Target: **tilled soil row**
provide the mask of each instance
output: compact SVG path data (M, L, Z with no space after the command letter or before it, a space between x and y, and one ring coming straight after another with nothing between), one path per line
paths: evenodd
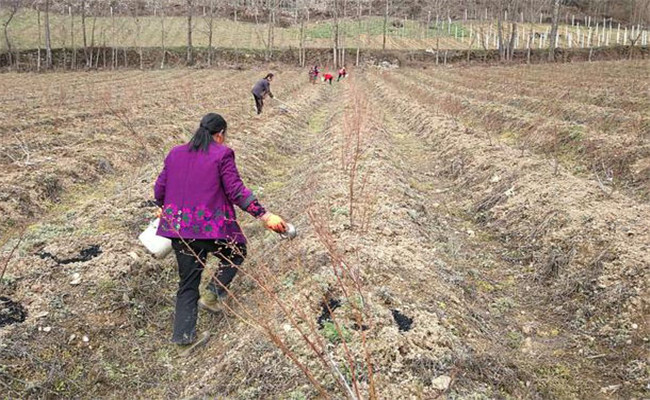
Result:
M422 197L412 198L412 192L406 188L408 178L391 154L390 134L381 129L384 116L369 107L354 108L367 101L362 89L352 80L337 88L311 118L308 129L297 129L281 152L295 161L278 183L273 197L283 198L278 207L292 210L289 215L300 231L299 239L278 247L274 241L257 236L252 239L254 254L265 254L263 261L254 256L248 268L253 271L269 264L277 280L284 283L277 291L288 305L300 304L315 321L325 299L336 305L336 319L347 337L345 346L336 341L329 345L327 351L340 368L349 368L348 350L356 366L355 372L362 397L367 397L370 389L365 352L369 351L376 389L382 398L425 397L442 393L431 386L433 379L453 373L454 363L465 348L455 335L446 315L437 310L440 293L432 297L432 289L447 290L437 283L436 269L428 266L441 264L431 244L422 244L418 231L423 229L410 215L424 210ZM240 346L266 342L264 335L239 324L226 334L228 338L200 356L220 360L213 367L191 379L209 383L198 387L188 384L183 396L195 398L220 394L241 395L242 386L227 378L244 370L257 371L259 359L265 359L265 375L248 374L246 381L256 396L277 395L297 386L287 383L291 377L279 351L260 344L242 356ZM332 395L338 392L331 371L321 365L298 334L279 312L276 327L291 348ZM362 276L362 290L346 296L334 273L337 257L342 258L349 269ZM349 187L357 137L350 134L355 118L363 119L355 185L357 199L350 202ZM361 295L367 308L364 320L358 321L351 310L356 295ZM247 306L269 300L257 291L240 292ZM335 250L324 250L318 231L323 228L331 235ZM302 384L298 392L309 398L318 393ZM437 228L426 228L427 233L445 235L440 223ZM308 209L323 219L307 218ZM366 335L367 347L362 344L362 331ZM302 324L309 324L294 311ZM292 379L305 379L294 374Z
M306 212L313 204L326 202L323 188L338 185L338 181L332 182L322 161L332 152L333 140L331 129L341 118L336 108L341 89L316 85L308 89L316 94L309 99L297 99L290 102L286 115L274 118L256 133L254 126L245 132L246 137L258 135L266 145L253 150L247 147L239 158L244 175L256 176L255 182L265 207L282 214L298 228L299 238L291 242L278 242L277 236L261 230L257 222L243 225L249 237L249 255L242 275L233 288L236 297L233 312L246 317L249 322L241 323L231 315L225 322L210 328L222 336L193 362L199 364L218 359L209 368L200 370L183 381L183 396L190 398L202 398L220 395L259 397L288 395L300 393L310 399L318 394L297 367L288 360L281 350L270 343L267 332L254 328L266 318L264 312L274 314L269 326L291 350L297 359L305 365L328 390L336 390L331 372L323 367L275 302L278 298L288 307L290 314L304 325L315 322L320 312L319 303L332 280L320 275L331 268L325 264L327 256L315 238ZM295 308L300 307L313 321L303 321ZM254 281L261 282L276 294L272 297ZM233 376L241 377L247 384L232 380ZM343 357L337 353L336 361ZM205 383L197 387L196 381Z
M594 183L563 172L555 175L550 165L534 156L523 157L515 150L505 146L492 146L481 138L465 133L462 128L433 114L429 105L395 88L391 81L369 74L368 89L424 147L428 153L427 158L420 166L448 185L441 192L449 192L447 212L480 228L485 234L478 235L473 227L471 233L507 269L506 273L495 275L504 281L478 283L478 289L490 293L500 286L511 286L517 303L532 316L521 329L512 329L521 339L514 347L521 351L544 354L544 342L549 342L549 334L543 327L555 325L550 335L551 347L558 356L558 365L563 365L563 358L580 360L581 365L594 372L593 376L582 376L580 371L573 371L564 378L578 389L580 381L586 383L582 390L597 397L597 388L626 382L623 391L628 394L641 393L643 380L637 367L645 362L640 356L646 332L637 329L647 306L642 300L647 293L647 283L640 278L648 274L648 207L622 195L606 198ZM566 387L559 386L549 393L562 394ZM540 380L540 387L553 388Z
M41 213L59 202L75 187L92 182L111 180L114 176L140 167L153 157L158 157L169 144L183 139L196 128L198 115L215 110L230 116L231 131L237 131L241 121L252 113L252 97L249 92L249 83L259 78L259 73L251 72L242 73L229 71L217 74L205 71L176 73L151 73L161 79L132 72L129 79L118 80L113 88L107 83L95 83L87 75L85 81L66 73L72 88L59 84L65 93L59 101L39 101L36 105L13 101L3 125L9 134L1 139L4 156L0 160L4 172L0 188L0 208L6 217L0 225L0 233L28 219L38 219ZM291 71L283 75L288 80L277 89L277 95L289 97L298 90L298 71ZM218 90L225 87L224 83L242 82L246 89ZM25 107L40 115L31 115Z
M595 170L604 182L608 183L606 176L610 173L615 184L643 198L648 195L647 168L637 164L650 157L650 148L648 144L648 128L650 121L642 112L625 112L615 109L567 103L561 99L550 100L527 96L516 96L511 93L500 97L494 85L489 85L487 89L428 74L408 72L385 76L403 88L407 87L415 95L432 105L436 105L436 109L488 133L515 141L522 151L533 151L564 164L581 176L592 176Z
M576 120L585 122L605 117L622 117L619 121L625 121L629 116L642 117L644 109L647 105L643 96L643 86L637 85L644 80L643 72L634 69L635 65L625 64L624 77L618 82L612 81L612 77L598 77L588 74L590 82L567 90L567 81L559 85L555 80L565 74L574 80L583 74L571 73L574 66L564 66L555 67L547 65L539 67L536 74L544 79L538 80L525 80L536 75L530 70L513 68L467 69L460 72L455 69L440 69L423 71L409 70L406 74L420 78L425 78L427 83L433 84L438 88L448 92L461 93L471 98L495 101L499 104L509 104L535 112L539 111L544 116L544 110L552 110L561 115L568 111ZM601 69L610 70L612 65L601 65ZM622 115L612 115L612 111L622 111ZM596 79L608 79L605 84Z
M169 302L176 284L175 262L171 257L162 261L152 260L137 242L137 236L149 219L152 184L160 168L159 160L153 160L143 167L121 176L70 204L62 205L45 220L30 229L19 250L20 255L10 263L6 277L11 281L8 294L27 308L27 321L3 329L3 365L14 365L2 379L17 393L47 394L58 393L63 397L98 396L121 391L126 394L136 392L154 398L176 396L182 388L178 385L159 385L163 381L180 381L184 368L173 364L173 350L168 342L172 310ZM307 124L300 117L310 114L323 99L320 87L307 87L296 95L291 94L299 89L300 83L293 82L285 88L280 88L275 95L296 98L291 104L294 115L269 107L263 117L248 121L249 129L245 132L229 129L231 146L236 148L243 177L247 183L263 181L270 160L268 155L278 139L271 133L283 127L288 131ZM62 264L56 260L76 259L79 251L97 245L100 252L87 260ZM220 109L235 128L244 122L244 115L236 115L240 103L234 103L233 113ZM259 230L249 230L253 236L261 234ZM219 322L206 317L204 323ZM28 389L23 382L31 382L32 389Z
M632 111L639 111L647 108L647 102L645 97L643 84L647 75L647 61L636 62L618 61L575 65L568 64L558 65L540 64L523 69L503 67L496 70L484 68L468 69L463 70L462 75L467 78L469 82L476 82L479 87L489 85L500 91L521 95L530 95L553 99L567 99L577 102L592 105L602 105ZM441 71L441 76L449 76L457 72L456 71ZM569 92L566 87L572 87Z

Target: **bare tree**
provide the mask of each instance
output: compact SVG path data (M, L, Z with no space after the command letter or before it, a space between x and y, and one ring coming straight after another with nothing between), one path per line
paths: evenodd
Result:
M90 66L88 54L87 38L86 27L86 2L85 0L81 0L81 13L82 33L83 45L84 57L86 61L86 67Z
M17 12L20 6L20 0L12 0L9 4L10 9L8 19L4 22L3 27L6 45L7 45L8 59L8 63L10 67L13 65L13 56L11 42L9 38L8 29L9 25ZM18 55L16 55L16 62L17 64Z
M213 38L214 28L215 6L215 0L210 0L209 3L208 16L207 23L208 45L208 66L212 66L213 52ZM236 9L235 7L235 19L236 17Z
M40 72L41 66L41 50L42 46L41 39L41 21L40 10L38 7L34 7L36 8L37 18L38 38L37 59L37 71Z
M361 36L362 26L361 22L362 2L361 0L358 0L357 21L358 25L357 42L356 57L356 61L355 65L359 67L360 58Z
M558 27L560 11L560 0L553 0L553 7L552 26L550 34L550 43L548 55L548 61L555 61L555 50L557 46Z
M160 68L163 69L165 65L166 55L166 47L165 42L166 38L165 21L165 0L160 0L160 13L161 35L161 46L162 56L161 61Z
M515 47L518 28L517 29L517 24L514 20L511 25L511 34L508 47L508 52L507 56L509 60L513 60L513 56Z
M129 8L134 21L135 27L134 44L138 49L139 63L139 67L141 71L143 68L143 49L141 40L142 26L142 22L140 18L140 6L138 2L135 1L130 3L130 7Z
M339 59L338 55L339 51L339 29L338 8L338 4L339 6L338 0L334 0L334 23L332 32L333 34L333 63L335 68L339 68Z
M68 5L68 9L70 21L70 35L72 51L71 68L72 69L76 69L76 58L77 54L76 46L74 38L74 16L73 9L72 5Z
M90 36L90 44L89 59L89 63L88 67L91 68L93 67L93 58L95 51L95 38L96 28L97 16L93 14L92 19L91 29ZM95 66L98 67L99 53L99 49L97 49Z
M266 62L270 60L273 54L274 38L275 19L276 13L276 9L278 5L277 0L271 0L267 3L268 11L268 25L266 45L265 58Z
M111 69L117 69L117 45L118 41L116 39L116 27L115 22L114 7L110 5L111 28Z
M45 35L46 57L46 69L52 69L52 58L51 39L51 35L49 15L50 5L50 0L45 0Z
M382 50L386 50L386 44L387 26L388 18L389 4L389 0L385 0L385 9L384 14L383 29L383 33Z
M186 0L187 8L187 52L186 61L188 65L192 65L194 61L193 47L192 42L192 35L193 29L192 20L194 7L193 0Z
M300 33L299 44L299 63L302 68L306 65L305 40L305 29L304 18L300 18L300 30L299 35ZM301 10L305 9L308 14L308 11L306 7L301 7Z
M497 10L497 27L498 49L499 55L502 62L505 58L505 54L506 54L504 45L503 34L503 24L502 19L504 11L503 4L502 2L502 7Z

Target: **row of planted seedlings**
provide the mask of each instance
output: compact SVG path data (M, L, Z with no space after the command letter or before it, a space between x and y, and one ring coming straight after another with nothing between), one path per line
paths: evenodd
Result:
M321 201L344 188L339 180L328 174L327 159L339 154L336 150L342 134L335 129L342 116L335 106L340 100L334 97L329 89L319 85L307 89L311 94L291 102L288 112L265 124L258 134L264 135L262 152L244 152L244 157L263 160L265 164L260 172L268 181L268 189L261 186L264 202L275 208L287 210L287 217L301 229L299 240L279 243L270 235L255 236L253 246L262 246L240 271L252 285L246 293L230 292L234 303L230 310L244 325L254 328L253 338L265 337L291 362L299 373L288 385L302 387L300 379L309 384L311 389L303 388L303 395L330 398L375 398L371 364L365 343L368 324L366 297L356 260L343 253L331 231L329 209ZM357 334L350 327L351 322L359 327ZM213 386L202 393L219 389ZM270 373L280 375L281 370Z
M489 242L490 234L482 229L480 219L475 219L472 210L483 201L476 193L485 193L482 185L494 177L495 169L482 164L475 168L470 145L466 146L453 132L459 126L445 117L441 118L424 105L415 103L387 86L382 79L371 76L364 84L368 93L373 93L372 102L382 107L391 117L387 128L393 133L390 145L394 165L399 167L392 175L409 183L403 197L394 199L401 204L413 204L404 217L413 223L408 228L420 236L417 259L427 258L431 264L419 269L416 262L405 262L401 276L411 277L407 292L421 308L413 315L420 325L428 320L425 310L435 309L438 322L427 326L427 331L436 332L438 346L418 350L418 357L404 357L404 362L426 385L439 375L451 378L452 394L471 395L476 388L485 385L497 391L519 397L537 393L541 386L530 374L533 368L519 360L519 352L512 349L520 344L512 338L519 337L517 317L514 313L518 302L513 296L512 280L519 272L508 270L507 261L500 259L500 250L495 242ZM524 375L531 385L523 388ZM431 390L430 396L441 395L437 390ZM516 372L520 378L513 381L512 374ZM435 363L435 369L427 368L428 363ZM400 243L408 247L400 233ZM399 226L397 219L388 225ZM466 134L455 132L461 137Z
M478 222L504 246L503 259L512 263L517 275L516 281L539 289L525 301L556 308L552 316L563 328L572 329L577 324L599 340L585 343L582 338L570 335L570 339L587 348L590 355L606 351L613 342L620 346L627 339L631 350L617 361L623 365L636 362L636 349L630 328L641 312L637 306L639 293L630 277L637 276L646 257L637 253L645 238L626 235L625 230L608 234L609 219L614 217L622 224L639 228L642 223L638 218L648 207L625 196L604 196L593 182L567 173L557 174L546 161L535 155L523 157L514 149L505 146L495 147L478 137L466 134L462 127L454 127L437 117L430 109L428 101L403 93L380 78L375 78L373 92L403 117L403 121L436 150L436 159L450 166L439 171L440 175L452 178L455 188L466 197L464 204L468 217ZM611 279L612 275L620 278L616 286L597 285L599 281ZM615 337L604 333L601 329L613 325L620 334ZM600 317L594 318L593 309L601 309ZM626 309L622 316L615 309ZM561 298L563 307L556 307Z
M457 90L450 84L436 82L429 78L425 87L419 84L422 78L419 74L404 82L406 78L394 76L387 78L396 84L409 86L420 96L426 96L429 102L436 104L439 111L462 121L468 126L473 126L485 131L487 141L497 140L515 145L523 152L528 150L545 155L557 168L564 166L578 173L599 181L604 192L610 193L625 188L629 192L644 196L646 192L644 180L634 174L631 167L636 160L643 158L646 152L641 145L644 128L644 117L639 115L624 118L612 111L590 125L579 123L572 117L554 115L559 109L551 110L546 102L535 102L537 109L533 111L519 106L523 102L513 101L494 102L490 93L483 91L482 98L477 99L474 95L475 90L465 89L466 95L456 94ZM602 132L605 123L611 127L620 119L625 120L628 130L638 134L629 135L625 146L613 141Z
M609 84L598 82L585 88L577 87L570 91L565 88L550 92L543 82L527 85L523 82L505 82L499 75L502 71L497 70L472 77L471 72L443 71L433 73L418 73L410 74L413 79L426 80L427 84L444 92L458 94L470 99L478 101L480 106L484 107L488 104L494 104L505 108L514 107L529 115L542 116L551 120L556 124L568 123L573 127L589 127L593 133L634 133L644 119L643 114L634 110L630 110L629 103L625 105L625 112L619 107L613 107L606 104L590 104L574 98L576 93L589 92L597 85L601 85L607 92L613 90ZM545 71L549 81L553 79L549 71ZM634 82L631 78L628 82ZM522 69L523 74L527 71Z
M109 105L113 124L125 145L111 148L118 153L130 147L142 155L138 162L130 164L131 168L121 169L103 185L55 208L57 215L41 216L41 221L28 230L16 243L22 248L10 262L9 271L10 275L24 277L16 288L17 294L42 280L60 282L59 288L67 288L71 269L82 283L69 288L64 308L81 313L72 318L68 313L52 312L48 318L59 334L34 342L28 351L38 357L45 354L59 354L57 363L49 359L27 363L34 372L33 378L39 377L42 369L56 370L43 382L45 393L48 387L60 387L63 393L73 393L85 384L93 385L93 379L99 379L107 371L117 371L113 384L131 390L136 383L148 388L153 376L175 376L160 363L169 361L163 350L167 328L162 321L166 321L167 304L155 282L172 282L174 275L167 262L153 262L138 251L134 239L150 218L151 183L160 168L166 147L187 141L201 116L188 112L185 117L173 110L163 124L159 118L156 131L149 128L151 115L140 115L137 106L130 105L128 94ZM201 100L200 96L206 96L205 110L221 112L226 116L237 115L241 95L230 92L222 98L213 96L214 90L205 89L205 93L191 94L191 100ZM105 255L98 261L68 264L67 251L87 243L97 243L90 247ZM80 337L79 331L86 333L93 341L104 341L102 361L97 365L97 354L90 354L76 344ZM127 379L120 373L139 363L139 357L155 357L163 357L156 359ZM63 295L57 289L49 288L38 296L53 302ZM96 363L83 378L74 378L78 365ZM298 88L288 84L289 92L281 85L276 92L291 97ZM39 269L51 259L61 265L45 273ZM113 322L123 326L117 331L104 316L108 309L113 311ZM75 339L60 342L56 339L65 331L74 332ZM139 349L139 354L132 354L121 346L132 344ZM107 256L115 262L107 271L103 261ZM178 91L186 86L182 82L175 85L178 98L184 97ZM98 304L92 311L85 309L89 300ZM75 354L76 363L71 365L70 352ZM36 300L29 308L38 307L42 300ZM241 81L249 87L248 73ZM28 273L23 266L31 263L33 268ZM102 196L102 205L95 204L97 196ZM45 244L39 245L44 235L49 238ZM91 149L98 147L95 141L87 147ZM88 289L90 296L78 295ZM35 244L37 253L29 255ZM161 351L151 350L156 343ZM152 137L161 137L158 141L151 142ZM133 273L125 277L125 269ZM114 339L119 337L123 338L118 344ZM78 384L69 379L81 379ZM252 102L247 95L245 101Z

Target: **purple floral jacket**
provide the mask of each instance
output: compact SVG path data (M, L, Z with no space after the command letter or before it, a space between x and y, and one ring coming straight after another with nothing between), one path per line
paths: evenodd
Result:
M163 211L158 231L158 235L170 238L227 240L245 244L246 240L236 219L234 204L256 217L262 215L265 211L251 191L245 187L239 175L235 162L235 155L233 150L226 146L214 142L210 144L208 152L200 151L191 151L188 144L177 146L170 151L165 160L163 169L157 179L154 189L155 199Z

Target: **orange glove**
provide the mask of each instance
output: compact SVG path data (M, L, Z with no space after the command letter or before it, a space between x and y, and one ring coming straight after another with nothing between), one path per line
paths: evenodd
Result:
M267 212L261 218L266 228L271 230L277 233L285 233L287 229L286 223L280 216Z

